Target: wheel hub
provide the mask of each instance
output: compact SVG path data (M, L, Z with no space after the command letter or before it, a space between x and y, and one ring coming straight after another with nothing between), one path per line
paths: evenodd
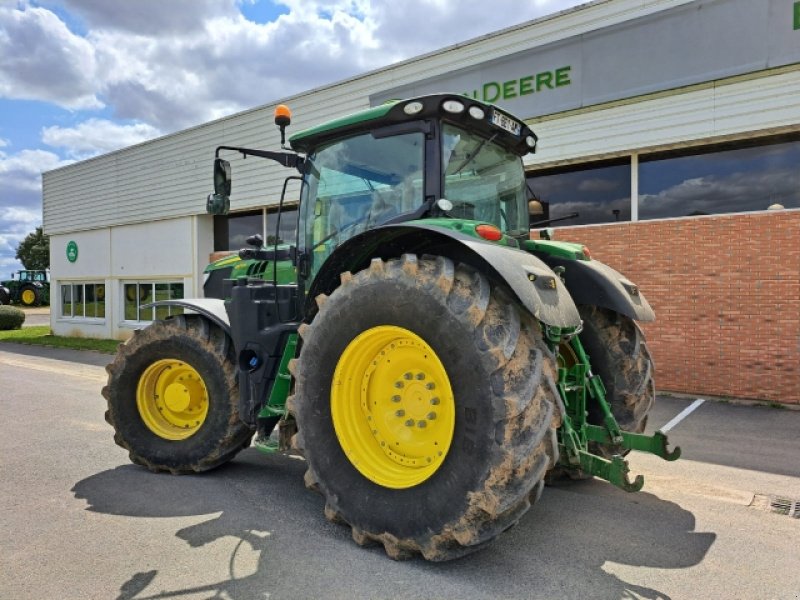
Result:
M189 438L199 430L207 416L209 405L208 391L201 376L194 368L182 361L175 359L161 359L148 366L142 374L138 382L136 396L139 414L147 428L163 439L176 441Z
M363 332L350 343L340 358L334 376L331 399L334 428L342 448L355 468L371 481L388 488L407 488L421 483L431 477L443 462L452 441L455 419L455 406L448 376L439 358L423 339L409 330L393 326L379 326Z

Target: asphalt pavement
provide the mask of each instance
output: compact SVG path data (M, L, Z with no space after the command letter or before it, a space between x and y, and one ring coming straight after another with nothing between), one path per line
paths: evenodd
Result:
M224 467L203 475L178 477L154 474L128 463L126 453L113 443L111 428L103 421L104 401L100 395L109 355L0 343L0 599L23 599L286 598L453 598L464 599L529 598L668 599L723 598L800 600L800 520L770 511L769 498L800 499L800 411L705 402L671 429L670 441L683 447L683 459L672 464L638 452L631 457L632 471L647 477L643 492L628 494L598 480L570 482L546 488L542 499L514 528L481 553L445 564L389 561L381 548L359 548L350 539L349 529L324 520L322 498L303 488L304 461L285 455L266 456L250 447ZM690 406L694 399L661 397L650 416L650 427L661 427Z

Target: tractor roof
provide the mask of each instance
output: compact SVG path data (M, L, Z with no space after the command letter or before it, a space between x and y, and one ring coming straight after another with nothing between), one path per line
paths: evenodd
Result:
M494 136L498 142L521 155L535 150L536 136L525 124L522 120L492 104L457 94L436 94L400 100L392 100L378 106L360 111L301 131L291 136L289 141L294 151L307 153L327 142L370 130L376 127L394 125L406 122L443 117L452 122L465 124L471 129L483 132L486 136ZM502 114L505 118L503 122L519 124L519 133L514 133L492 122L495 114ZM445 104L449 102L455 102L464 108L459 112L446 111ZM474 106L481 109L482 118L477 118L469 112ZM420 105L415 112L408 112L408 107L415 104Z

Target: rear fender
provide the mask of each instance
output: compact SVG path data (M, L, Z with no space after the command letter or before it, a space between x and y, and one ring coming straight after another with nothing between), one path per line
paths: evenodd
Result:
M405 253L440 255L469 265L496 281L502 282L514 293L521 304L538 320L550 326L562 328L572 328L580 325L580 318L575 304L558 276L540 259L525 251L477 239L452 230L418 223L405 223L372 229L350 239L335 250L322 266L311 286L306 301L306 315L311 316L317 311L314 299L320 293L330 294L340 283L340 273L348 271L353 272L366 268L374 257L386 260L399 257Z

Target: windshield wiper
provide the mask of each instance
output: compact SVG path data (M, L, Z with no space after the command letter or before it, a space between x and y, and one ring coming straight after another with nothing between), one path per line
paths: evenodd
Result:
M487 143L491 142L496 138L498 134L496 133L489 138L484 138L476 148L474 152L470 154L468 154L466 158L452 174L456 175L475 159Z

